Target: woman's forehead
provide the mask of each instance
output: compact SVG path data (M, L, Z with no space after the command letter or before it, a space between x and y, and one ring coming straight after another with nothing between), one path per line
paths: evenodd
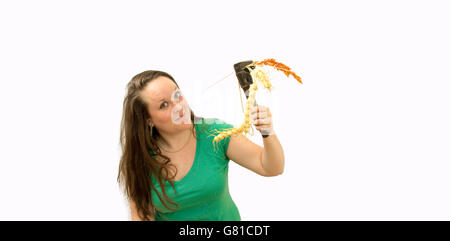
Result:
M178 89L177 88L176 84L170 79L166 77L162 76L161 76L149 82L143 90L143 97L151 103L148 104L158 103L162 101L160 100L170 100L171 97L174 90Z

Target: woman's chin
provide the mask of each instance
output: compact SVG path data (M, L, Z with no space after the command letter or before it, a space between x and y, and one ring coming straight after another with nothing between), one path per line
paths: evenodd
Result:
M173 124L179 127L190 127L192 124L192 122L190 118L182 117L180 118L179 118L173 121Z

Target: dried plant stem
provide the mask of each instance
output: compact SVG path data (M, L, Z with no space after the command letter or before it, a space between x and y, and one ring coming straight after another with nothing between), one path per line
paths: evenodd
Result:
M214 147L216 147L217 143L223 139L229 136L242 133L246 134L248 133L251 126L252 122L250 115L251 111L253 110L253 106L255 101L256 90L258 89L258 85L255 81L249 88L250 92L249 97L246 103L245 112L245 116L244 123L239 126L240 127L224 129L223 131L217 131L217 130L212 134L216 137L214 137L213 142Z

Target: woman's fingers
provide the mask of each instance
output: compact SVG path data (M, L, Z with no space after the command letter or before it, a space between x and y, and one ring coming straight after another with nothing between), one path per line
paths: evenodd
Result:
M264 106L256 106L251 113L251 117L254 125L257 130L261 132L262 131L264 131L264 134L272 134L273 132L272 116L269 108Z
M253 123L255 126L260 125L267 125L271 124L272 120L272 118L271 117L261 118L256 118L256 115L254 119L253 117Z
M255 125L255 128L258 130L267 130L271 128L271 125Z
M271 114L269 108L262 106L256 106L258 107L254 108L250 114L256 116L257 119L262 118L271 117Z

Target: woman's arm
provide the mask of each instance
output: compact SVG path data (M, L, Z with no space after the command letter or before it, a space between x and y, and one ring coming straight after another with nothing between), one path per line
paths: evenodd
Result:
M226 154L229 159L242 166L262 176L270 177L282 174L284 169L284 157L283 150L275 134L273 134L266 138L264 138L264 148L254 143L242 134L239 135L231 136Z
M262 155L262 166L266 171L275 175L279 175L283 173L284 169L284 152L282 147L273 129L272 116L269 108L264 106L257 106L251 113L253 121L255 128L259 131L264 135L268 135L267 137L263 138L264 148Z
M269 134L269 137L263 138L264 148L252 142L242 134L233 136L230 137L230 140L226 154L229 159L246 168L253 171L258 174L264 176L274 176L282 174L284 170L284 152L278 139L273 130L270 110L266 107L258 106L252 114L253 122L257 130L261 131L265 134Z
M282 147L275 133L274 133L263 139L264 149L262 155L262 165L265 170L270 173L277 175L281 175L284 170L284 152Z

